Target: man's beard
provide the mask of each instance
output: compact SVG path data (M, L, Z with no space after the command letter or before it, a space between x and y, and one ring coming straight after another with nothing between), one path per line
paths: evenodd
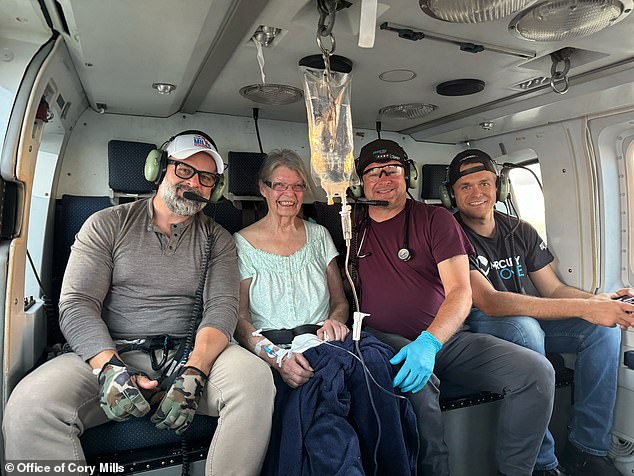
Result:
M198 190L183 184L170 184L167 180L163 180L159 187L159 196L165 204L170 212L182 216L191 216L201 211L207 205L202 202L195 202L179 196L177 192L178 190L189 191L198 195L201 195Z

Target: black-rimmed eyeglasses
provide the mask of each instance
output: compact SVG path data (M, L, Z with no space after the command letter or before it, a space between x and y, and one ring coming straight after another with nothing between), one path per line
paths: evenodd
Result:
M220 175L215 173L200 171L193 167L183 162L171 159L168 159L167 163L175 166L174 172L176 176L182 179L189 179L198 174L199 183L204 187L213 187L219 179Z

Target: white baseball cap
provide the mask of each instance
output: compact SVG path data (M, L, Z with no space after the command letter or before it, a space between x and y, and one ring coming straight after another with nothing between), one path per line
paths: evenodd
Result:
M222 158L214 146L210 141L203 136L198 134L188 134L175 137L169 144L166 151L168 156L178 160L183 160L199 152L203 152L208 154L214 159L217 169L216 173L222 174L224 170L224 164Z

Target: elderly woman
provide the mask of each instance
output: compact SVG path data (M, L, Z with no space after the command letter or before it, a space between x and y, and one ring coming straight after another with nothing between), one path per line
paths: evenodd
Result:
M268 213L264 218L234 235L237 246L241 279L239 320L236 331L238 341L270 365L276 381L277 389L274 425L264 474L364 474L376 471L380 474L415 474L417 439L415 418L407 400L370 384L364 372L366 366L372 378L385 389L391 389L392 369L388 362L393 353L391 349L365 333L360 344L363 362L354 355L351 335L346 324L349 311L336 261L337 252L328 231L322 226L303 220L299 216L308 182L301 159L291 150L271 151L260 172L259 188L268 205Z

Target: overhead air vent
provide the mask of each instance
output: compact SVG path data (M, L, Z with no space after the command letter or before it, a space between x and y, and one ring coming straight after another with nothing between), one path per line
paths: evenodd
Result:
M383 118L397 119L401 120L408 119L415 119L423 117L431 113L439 107L433 104L417 103L409 103L407 104L392 105L384 107L379 110L379 115Z
M242 88L238 91L242 96L257 103L276 106L292 104L302 99L303 95L301 90L293 86L281 84L252 84Z
M497 0L493 1L489 0L419 0L419 4L422 10L428 15L439 20L455 23L477 23L494 20L510 15L520 10L535 0Z
M509 30L516 36L523 39L540 42L551 42L567 40L587 36L600 31L622 20L631 12L633 0L548 0L539 2L517 15L509 25Z
M275 27L263 25L260 25L256 30L252 36L251 39L258 42L264 47L271 47L274 42L278 36L282 33L281 29Z
M485 87L485 82L477 79L459 79L448 81L438 84L436 90L437 94L445 96L461 96L474 94L482 91Z
M55 101L58 106L61 112L63 109L66 104L66 102L61 93L57 96L57 97Z
M513 84L512 88L517 90L524 91L530 90L541 86L549 84L550 80L550 77L538 76L514 85Z

